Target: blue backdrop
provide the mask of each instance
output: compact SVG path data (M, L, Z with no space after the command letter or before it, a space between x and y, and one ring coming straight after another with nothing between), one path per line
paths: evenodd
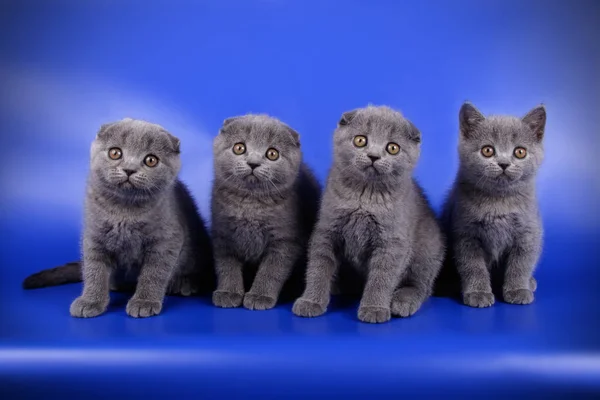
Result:
M152 391L157 394L195 393L272 398L318 394L358 397L364 394L397 397L397 393L490 393L500 396L545 388L555 394L588 395L600 389L599 214L600 181L598 170L600 111L600 3L593 1L516 0L338 1L233 0L211 1L20 1L0 3L0 203L1 221L0 392L20 390L23 399L50 388L60 395L78 393L85 385L102 384L90 397ZM323 183L331 160L331 135L342 112L372 103L398 108L422 130L423 146L417 176L438 210L457 168L458 109L468 99L484 112L522 115L539 103L547 104L546 159L537 181L546 234L545 250L538 271L539 290L531 307L497 304L489 310L474 310L447 299L431 299L415 317L373 327L356 321L354 305L336 307L325 316L311 321L292 316L289 304L267 312L213 309L206 300L168 298L162 316L135 321L124 314L125 297L113 296L116 304L107 315L89 321L69 318L68 306L80 290L79 284L28 292L20 289L21 280L32 272L78 258L83 196L90 144L100 124L130 116L159 123L182 139L183 180L189 184L207 220L212 171L212 140L224 118L249 112L270 113L300 131L305 158ZM102 373L109 385L96 382L92 372Z

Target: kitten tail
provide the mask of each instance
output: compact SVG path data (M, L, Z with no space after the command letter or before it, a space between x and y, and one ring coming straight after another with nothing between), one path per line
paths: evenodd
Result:
M25 289L33 289L72 283L81 282L82 280L80 262L71 262L61 266L40 271L29 276L23 281L22 286Z

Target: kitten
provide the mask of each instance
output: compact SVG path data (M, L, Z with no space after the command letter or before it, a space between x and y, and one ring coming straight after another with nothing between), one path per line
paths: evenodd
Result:
M324 314L330 300L332 280L340 267L349 267L359 272L366 280L357 317L363 322L378 323L388 321L392 315L406 317L415 313L429 296L444 255L444 239L434 214L420 187L411 176L420 154L421 135L415 126L400 113L384 106L378 107L370 106L344 113L334 134L334 162L328 178L316 227L310 243L305 293L294 303L293 312L298 316L312 317Z
M449 241L449 261L460 277L464 304L474 307L489 307L495 302L491 282L500 284L505 302L516 304L528 304L532 302L537 284L532 275L542 249L542 225L535 194L535 178L544 156L542 142L545 128L546 112L543 106L534 107L524 118L505 116L484 116L471 104L467 102L461 107L459 115L460 134L459 145L460 167L452 190L444 206L443 217Z
M71 304L70 312L73 317L93 317L104 313L109 303L109 285L116 289L129 285L127 278L137 280L135 292L125 308L131 317L146 317L160 314L165 292L188 295L201 289L202 284L209 286L212 267L212 251L208 234L194 202L186 187L177 178L180 167L180 141L159 126L140 120L125 119L101 127L91 147L90 173L88 179L82 242L83 269L78 263L70 263L65 266L43 271L26 279L23 286L40 287L84 279L83 294Z
M243 303L244 307L254 310L264 310L274 307L285 283L295 271L301 281L307 244L315 222L320 195L320 186L302 159L298 133L277 119L264 115L250 115L227 118L214 142L214 169L215 177L212 194L212 231L218 288L213 294L213 304L220 307L238 307Z

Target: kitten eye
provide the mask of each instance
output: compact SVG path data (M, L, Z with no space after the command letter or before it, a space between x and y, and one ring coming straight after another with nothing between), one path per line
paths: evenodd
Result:
M519 159L521 159L525 158L527 154L527 150L525 148L521 147L517 147L514 151L514 155Z
M481 150L482 155L488 158L493 156L495 153L495 149L491 146L484 146Z
M274 161L278 159L279 157L279 153L276 149L272 148L271 148L267 150L266 155L266 156L269 160Z
M117 160L121 158L122 156L122 150L119 148L116 147L109 149L108 155L110 159L115 160Z
M395 155L399 153L400 148L398 144L391 142L387 144L386 149L389 154Z
M149 155L147 155L144 160L144 164L149 167L154 167L158 164L159 160L157 157L151 154Z
M356 147L365 147L367 144L367 137L366 137L362 135L358 135L354 137L353 142Z
M244 143L237 143L233 146L233 150L234 154L239 155L244 154L246 151L246 147Z

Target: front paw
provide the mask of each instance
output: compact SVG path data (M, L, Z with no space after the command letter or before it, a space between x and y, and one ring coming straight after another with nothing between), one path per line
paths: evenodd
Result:
M516 290L512 290L504 291L503 295L505 302L513 304L529 304L533 302L534 298L533 291L526 289L518 289Z
M358 319L363 322L372 323L381 323L389 321L391 318L391 312L389 308L386 308L374 306L361 306L358 310Z
M212 300L214 305L218 307L227 308L233 308L238 307L242 304L243 296L242 294L220 290L213 291Z
M463 296L463 300L464 304L472 307L481 308L489 307L494 304L495 300L493 294L488 292L473 292L469 293L465 293Z
M394 294L391 305L391 309L392 315L400 317L407 317L411 316L421 307L422 303L421 299L417 296L415 292L411 290L407 290L406 288L399 288Z
M72 302L70 308L70 312L71 316L79 318L88 318L95 317L104 313L108 305L108 301L94 301L88 300L80 296Z
M317 303L304 298L300 298L295 301L293 306L292 311L295 315L303 317L314 317L319 316L325 313L326 308Z
M126 311L129 316L136 318L142 318L157 315L161 312L162 307L162 303L158 301L143 300L137 299L130 299L126 307Z
M273 308L275 306L277 299L267 296L260 295L249 292L245 294L243 301L243 306L250 310L265 310Z

